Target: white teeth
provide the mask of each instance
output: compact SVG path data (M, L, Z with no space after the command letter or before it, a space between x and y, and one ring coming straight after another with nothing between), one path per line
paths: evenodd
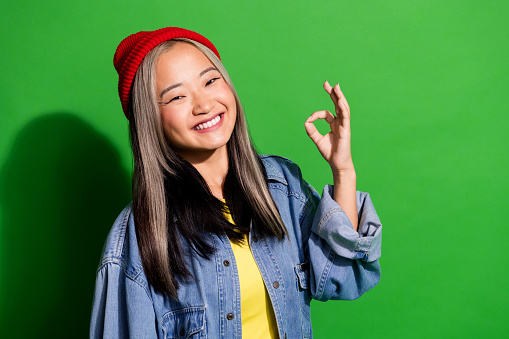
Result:
M221 116L219 114L218 116L211 120L205 123L202 123L195 127L193 128L196 130L201 130L207 128L209 128L215 125L221 120Z

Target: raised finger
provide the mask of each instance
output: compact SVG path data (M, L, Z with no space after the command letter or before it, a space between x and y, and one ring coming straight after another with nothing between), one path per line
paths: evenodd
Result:
M350 112L348 104L345 97L344 96L338 85L334 86L333 91L339 98L339 99L336 106L336 113L338 117L341 117L341 125L343 125L343 119L350 119Z
M329 95L335 106L335 110L338 116L340 115L340 109L338 106L339 100L340 102L340 98L338 95L335 91L336 85L333 87L326 81L324 84L324 88Z
M334 87L330 85L328 81L327 80L324 84L324 88L329 95L330 95L331 99L336 106L337 104L337 100L338 102L339 98L337 94L334 90L335 86Z
M350 108L345 96L344 95L340 88L339 84L337 84L334 88L333 90L335 91L337 96L339 97L340 101L342 101L344 105L348 110L349 113L350 109Z
M323 86L327 93L330 94L331 94L331 93L333 89L333 88L327 80L325 81Z

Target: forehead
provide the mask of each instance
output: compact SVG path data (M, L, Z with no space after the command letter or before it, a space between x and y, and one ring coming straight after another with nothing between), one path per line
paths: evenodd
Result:
M156 65L156 76L169 72L175 75L178 73L184 73L190 71L200 71L204 68L213 66L212 62L197 48L190 43L182 42L177 42L168 50L162 53L158 58Z

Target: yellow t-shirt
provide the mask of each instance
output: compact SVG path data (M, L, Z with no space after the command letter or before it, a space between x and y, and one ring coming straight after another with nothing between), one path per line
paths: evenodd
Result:
M230 241L235 257L240 282L241 298L242 338L278 338L278 333L277 324L270 298L265 286L261 275L250 249L247 236L245 233L243 244L237 244ZM230 213L223 213L229 222L234 223Z

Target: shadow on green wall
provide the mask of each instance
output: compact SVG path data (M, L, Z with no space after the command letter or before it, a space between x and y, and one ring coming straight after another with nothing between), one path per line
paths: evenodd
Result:
M0 228L0 264L1 296L0 321L3 338L37 337L46 338L87 338L96 270L104 241L114 220L123 207L131 200L129 175L121 164L119 155L110 142L77 116L66 113L57 113L37 118L21 130L0 174L0 201L2 208L2 220Z

